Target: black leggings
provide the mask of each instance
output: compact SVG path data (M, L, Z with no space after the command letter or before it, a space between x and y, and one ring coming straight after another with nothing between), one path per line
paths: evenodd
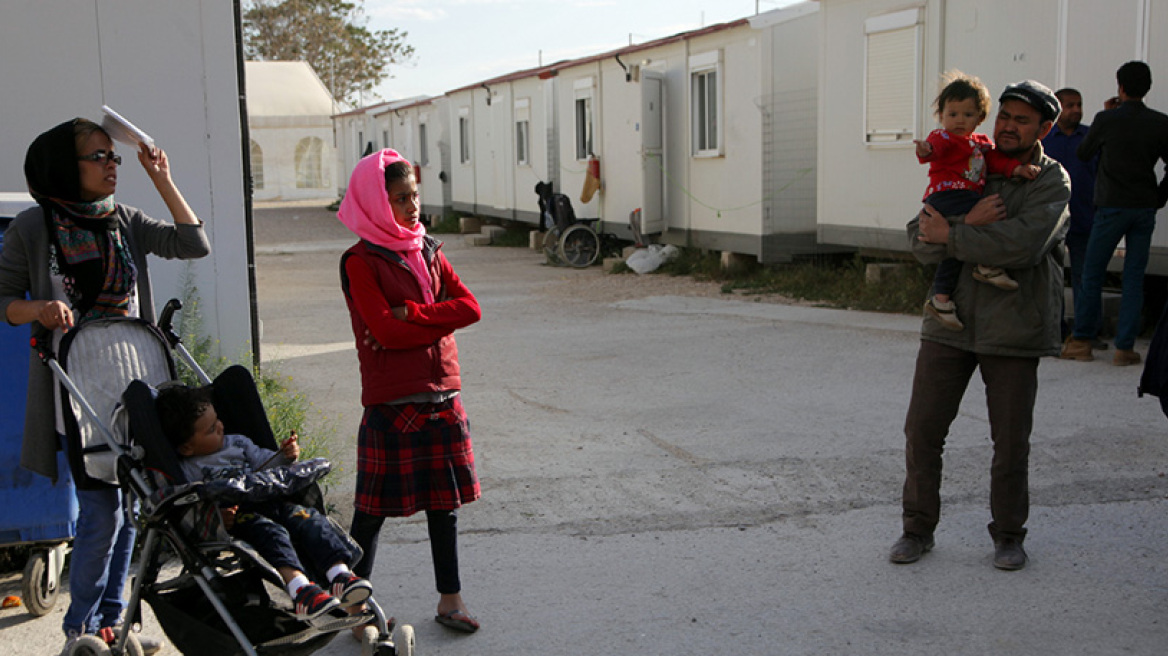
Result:
M457 511L451 510L442 511L426 511L427 520L437 591L441 594L453 594L461 592L457 550ZM362 559L352 568L359 577L367 578L371 575L375 558L380 530L386 518L369 514L355 509L350 534L364 552Z

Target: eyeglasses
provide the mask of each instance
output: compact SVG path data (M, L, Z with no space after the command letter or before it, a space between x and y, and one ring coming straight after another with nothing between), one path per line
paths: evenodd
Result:
M112 162L116 165L122 164L122 157L116 154L112 151L98 150L90 154L82 156L78 156L78 160L83 161L87 161L99 163L104 163Z

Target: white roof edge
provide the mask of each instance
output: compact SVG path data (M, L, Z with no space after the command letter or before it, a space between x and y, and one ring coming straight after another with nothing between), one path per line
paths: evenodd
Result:
M785 23L815 13L819 11L819 2L815 0L807 0L807 1L781 8L772 10L758 14L748 19L752 29L762 29Z
M404 107L421 103L428 100L435 100L437 97L422 95L391 101L383 105L369 108L366 112L369 116L375 117L380 116Z

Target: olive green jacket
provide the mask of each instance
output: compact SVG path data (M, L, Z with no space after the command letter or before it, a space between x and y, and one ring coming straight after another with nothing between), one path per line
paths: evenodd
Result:
M947 217L951 223L948 244L926 244L918 240L918 217L909 222L907 231L913 253L921 263L934 264L947 257L962 260L963 266L952 300L956 303L958 319L966 326L962 332L949 331L926 313L922 328L922 338L978 354L1023 357L1038 357L1059 354L1061 339L1061 319L1064 289L1062 241L1068 228L1069 214L1067 207L1071 191L1069 177L1059 163L1044 154L1039 142L1032 162L1042 169L1034 181L993 176L988 179L985 194L1000 194L1005 204L1007 219L983 226L970 226L963 223L964 216ZM1017 291L1005 291L971 278L976 264L1003 267L1019 284Z

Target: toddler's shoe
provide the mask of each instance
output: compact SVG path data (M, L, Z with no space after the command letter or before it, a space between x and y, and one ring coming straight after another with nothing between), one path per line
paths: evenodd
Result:
M309 584L302 587L293 600L295 616L298 620L310 622L331 611L340 607L340 602L328 594L318 586L314 584Z
M974 279L989 284L1006 291L1014 291L1019 288L1019 284L1006 273L1004 269L997 267L989 267L977 265L972 274Z
M350 572L337 575L330 583L329 590L333 597L339 601L341 607L346 608L364 602L372 595L372 587L369 581Z
M955 303L951 300L944 303L937 302L935 297L931 297L926 302L924 308L927 313L934 318L945 328L952 331L958 332L964 330L964 325L957 317Z

